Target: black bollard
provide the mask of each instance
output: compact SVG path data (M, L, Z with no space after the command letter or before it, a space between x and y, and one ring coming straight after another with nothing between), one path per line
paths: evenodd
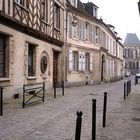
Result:
M131 93L131 88L132 84L131 83L131 79L130 82L130 91Z
M81 132L81 127L82 121L82 117L81 117L83 113L81 111L77 111L77 116L76 127L75 136L75 140L80 140Z
M22 107L25 108L25 85L23 85L23 100Z
M135 85L138 84L138 79L135 75Z
M129 79L129 93L127 94L129 94L131 90L130 91L131 87L131 81Z
M3 114L3 88L0 88L0 116L4 115Z
M54 98L56 98L56 84L54 82Z
M45 82L43 82L43 96L42 100L44 103L45 97Z
M92 140L95 140L96 138L96 99L92 99Z
M64 81L62 79L62 96L64 96Z
M107 92L104 92L104 100L103 113L103 122L102 126L105 127L106 123L106 113L107 101Z
M128 96L128 91L129 93L128 88L128 80L126 83L126 96Z
M126 99L126 83L124 83L124 99Z

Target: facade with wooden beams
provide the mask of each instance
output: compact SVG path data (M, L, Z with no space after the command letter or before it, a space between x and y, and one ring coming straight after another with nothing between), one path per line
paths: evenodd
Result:
M46 82L47 87L52 86L52 84L62 80L62 49L64 42L64 0L10 0L6 1L2 0L0 2L0 87L4 87L4 97L13 97L14 94L22 94L22 90L23 84L37 83L42 82Z
M85 4L81 3L80 0L8 0L8 1L2 0L0 2L0 87L4 87L4 97L13 97L18 94L22 96L23 90L23 84L33 84L45 82L46 88L52 88L53 85L63 80L66 86L77 85L86 85L104 82L114 81L122 78L123 74L123 46L118 37L112 25L108 25L103 22L102 19L98 19L98 7L94 4L89 2Z
M123 76L123 67L124 69L123 60L123 46L121 42L120 38L117 37L117 32L114 31L114 26L107 24L104 23L103 20L98 18L98 8L95 4L91 3L93 2L83 3L79 0L67 0L67 11L66 15L67 23L67 31L66 48L67 56L66 54L67 65L66 70L67 72L65 76L68 85L83 85L106 82L109 82L121 79Z

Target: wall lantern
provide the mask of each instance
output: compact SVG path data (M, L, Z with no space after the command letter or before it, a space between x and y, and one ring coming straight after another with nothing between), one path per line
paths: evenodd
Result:
M77 26L78 21L78 17L77 19L76 14L72 14L72 19L73 17L72 22L71 24L75 27L76 26Z
M140 0L139 0L138 5L139 13L140 15Z

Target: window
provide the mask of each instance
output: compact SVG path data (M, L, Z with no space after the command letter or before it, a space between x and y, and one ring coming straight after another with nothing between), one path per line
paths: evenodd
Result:
M90 24L89 23L85 23L86 31L86 40L90 41L89 40L90 28Z
M106 35L104 31L103 33L103 47L107 48L106 43L107 45L106 40Z
M48 17L48 9L47 0L42 0L41 3L41 19L45 21L47 21Z
M75 7L77 7L77 0L69 0L71 1L71 5Z
M86 71L90 71L90 55L91 54L87 53L85 55L85 69Z
M78 52L77 51L73 51L73 70L78 71Z
M36 46L31 44L29 44L28 47L28 76L35 76L36 72L35 68L36 64L36 54L35 56L36 52Z
M136 62L136 69L139 69L139 62Z
M54 26L56 29L60 29L60 8L56 3L54 6Z
M0 37L0 77L5 77L5 38Z
M27 8L28 8L28 0L15 0L15 2Z
M97 17L97 8L95 7L93 7L93 16Z
M8 40L7 37L0 34L0 78L4 78L8 77L9 73L9 62L8 64L9 60L9 49L8 51L9 47L8 49L8 42L7 44Z
M133 68L131 69L135 69L136 67L135 66L135 62L133 62Z
M41 59L41 72L44 74L46 72L47 68L47 57L45 56L44 55Z
M95 42L99 44L99 43L100 37L99 39L100 35L100 29L97 25L95 28Z
M72 37L72 23L71 25L72 21L72 16L69 15L69 37Z
M95 43L95 26L94 25L90 25L90 37L89 38L90 42Z

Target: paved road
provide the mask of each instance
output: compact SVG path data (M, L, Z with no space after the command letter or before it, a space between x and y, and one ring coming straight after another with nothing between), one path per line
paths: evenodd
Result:
M0 140L74 140L75 135L76 113L77 110L81 110L83 113L83 120L82 125L81 140L91 140L91 117L92 103L92 99L97 99L97 139L102 140L140 140L140 123L139 119L140 113L140 89L139 85L132 87L133 91L127 98L125 101L123 98L123 88L124 80L112 83L98 85L88 86L84 86L67 88L65 92L65 96L61 96L59 91L56 99L53 99L52 93L46 93L46 98L44 103L37 104L26 108L22 110L21 104L21 100L17 99L4 104L4 115L0 119ZM104 92L108 92L107 113L107 123L105 128L102 128L102 118L103 102Z

